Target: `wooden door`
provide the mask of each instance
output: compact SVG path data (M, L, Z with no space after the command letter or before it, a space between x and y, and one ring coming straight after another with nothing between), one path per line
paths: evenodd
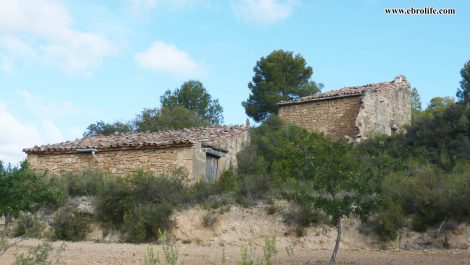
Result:
M206 181L210 183L215 183L217 174L217 157L212 156L210 155L206 155Z

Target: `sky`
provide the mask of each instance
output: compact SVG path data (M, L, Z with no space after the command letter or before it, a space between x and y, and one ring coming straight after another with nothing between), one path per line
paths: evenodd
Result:
M142 109L159 107L159 98L166 90L178 88L182 83L190 79L200 80L208 91L224 108L224 124L244 124L247 117L241 104L249 95L248 84L253 76L253 68L258 60L279 49L302 55L313 70L312 80L324 84L323 92L344 87L392 80L402 73L419 92L424 106L432 97L455 96L461 78L459 72L470 57L470 1L465 1L335 0L93 0L0 0L0 161L15 164L25 158L22 148L80 138L88 125L101 120L108 122L132 120ZM456 15L387 15L384 8L425 8L455 8Z

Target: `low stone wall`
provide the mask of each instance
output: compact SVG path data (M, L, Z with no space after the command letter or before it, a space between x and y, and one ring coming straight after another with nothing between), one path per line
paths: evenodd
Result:
M280 106L279 113L280 118L285 121L299 126L314 132L321 132L334 137L341 137L348 136L354 139L359 132L358 128L356 126L356 120L361 104L360 96L355 96L353 97L347 97L309 102L285 105Z
M158 175L164 175L171 174L175 169L180 167L185 168L190 174L192 171L192 163L194 151L194 146L186 146L182 147L176 147L161 149L118 150L98 152L96 154L97 160L89 153L51 154L28 154L27 160L34 171L56 174L67 172L80 172L89 169L95 169L104 170L116 176L122 176L131 174L140 169L151 171Z

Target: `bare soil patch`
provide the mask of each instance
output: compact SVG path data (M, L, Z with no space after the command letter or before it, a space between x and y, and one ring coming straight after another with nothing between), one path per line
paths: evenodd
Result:
M340 249L336 264L359 264L363 265L382 264L404 265L409 264L470 264L470 250L421 250L417 251L389 250L358 250ZM66 242L66 247L60 258L60 263L71 265L85 264L92 265L105 264L109 265L128 264L141 264L148 244L129 244L82 242ZM195 244L181 244L179 264L205 265L220 261L224 248L229 264L237 264L240 254L240 247L229 245L224 246L216 245L203 246ZM289 257L284 249L280 249L275 259L275 264L327 264L331 253L331 249L312 249L296 246L294 250L294 258ZM40 240L26 240L10 250L0 258L0 264L12 264L14 260L14 253L26 251L30 247L40 243ZM262 251L261 246L256 246L256 256L262 257ZM58 248L63 242L54 242L54 249ZM162 256L162 249L158 246L154 247Z

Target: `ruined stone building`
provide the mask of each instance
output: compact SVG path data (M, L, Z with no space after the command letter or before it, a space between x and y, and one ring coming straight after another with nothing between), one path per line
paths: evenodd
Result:
M189 183L202 179L213 182L220 176L222 172L236 166L236 154L248 140L248 128L244 126L210 126L212 127L195 128L171 131L144 133L117 133L109 136L99 135L87 137L78 140L49 145L37 146L23 150L27 155L27 160L34 171L56 174L67 172L80 172L87 169L98 169L107 171L114 175L119 176L131 174L140 169L151 171L158 175L164 175L171 174L176 168L182 168L189 173Z
M375 134L383 134L390 135L400 132L411 120L411 98L409 84L404 76L398 76L393 81L353 87L348 87L297 99L278 103L279 107L279 116L286 121L300 126L315 132L322 132L328 135L339 138L345 137L355 141L359 141Z

